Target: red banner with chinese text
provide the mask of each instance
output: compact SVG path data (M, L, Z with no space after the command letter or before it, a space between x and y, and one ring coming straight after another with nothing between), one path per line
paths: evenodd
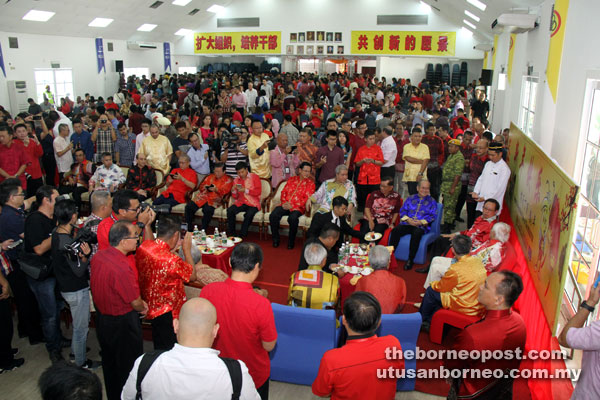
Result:
M455 56L456 35L456 32L410 31L352 31L351 36L351 54L382 55Z
M281 54L281 31L272 31L270 32L224 32L202 33L194 33L194 54Z

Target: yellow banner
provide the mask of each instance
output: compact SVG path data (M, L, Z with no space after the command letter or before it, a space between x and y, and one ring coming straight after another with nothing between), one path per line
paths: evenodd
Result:
M546 70L547 79L550 91L552 95L554 103L556 103L556 99L560 72L565 29L567 18L569 4L569 0L556 0L554 5L551 24L550 41L548 57L548 62Z
M498 43L498 35L494 35L494 39L492 53L492 64L487 68L494 70L495 68L496 58Z
M194 33L194 54L281 54L281 31L271 31L269 32L230 32Z
M514 53L515 48L516 44L517 34L511 34L510 37L509 47L508 60L507 72L508 82L511 83L512 73L512 69Z
M509 207L512 220L546 318L553 334L556 330L567 272L571 241L574 225L576 204L579 188L567 175L533 140L528 137L515 125L511 124L509 140L508 163L512 173L507 190L506 201Z
M483 69L488 69L488 52L486 52L488 51L484 52L483 65Z
M451 56L455 56L456 32L436 32L414 31L352 31L351 36L351 54L392 55Z

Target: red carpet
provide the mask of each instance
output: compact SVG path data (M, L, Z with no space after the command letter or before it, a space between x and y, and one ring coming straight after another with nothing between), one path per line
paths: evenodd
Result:
M269 299L273 302L286 305L290 277L293 272L297 271L301 250L303 246L303 238L297 238L295 249L287 250L287 238L283 237L279 248L273 248L270 236L265 240L259 240L258 233L251 232L247 240L258 244L262 247L264 254L263 268L255 284L269 291ZM404 261L398 261L398 268L393 272L403 278L407 285L407 302L402 313L412 313L418 311L412 304L421 302L420 293L424 293L423 285L427 274L415 273L415 269L423 266L416 264L410 272L403 269ZM426 393L441 396L447 396L449 387L443 379L417 380L415 390ZM417 344L422 350L437 350L449 347L452 342L452 338L458 330L453 329L445 336L443 345L438 345L430 342L427 334L420 333ZM526 381L515 381L513 399L530 400L531 396ZM417 362L417 369L439 368L442 362L438 360L423 360Z

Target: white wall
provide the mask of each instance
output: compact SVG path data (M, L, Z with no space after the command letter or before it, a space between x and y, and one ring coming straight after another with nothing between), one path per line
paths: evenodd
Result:
M453 64L459 64L463 61L468 62L468 73L467 82L480 78L483 60L463 60L453 61L446 58L405 57L379 57L379 68L377 72L378 77L385 77L389 83L392 78L409 78L415 85L426 77L426 67L429 62L435 64L439 63L449 63L451 73Z

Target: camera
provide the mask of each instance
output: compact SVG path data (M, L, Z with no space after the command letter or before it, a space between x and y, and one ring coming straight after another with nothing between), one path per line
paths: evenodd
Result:
M140 203L140 212L142 212L149 208L155 212L157 214L166 214L170 213L169 207L170 206L166 204L162 205L158 205L156 206L145 202L141 202L143 203Z
M79 229L73 240L70 244L65 245L64 248L67 252L73 256L78 256L82 244L86 243L91 246L98 243L97 237L96 233L92 231L89 227L84 227Z

